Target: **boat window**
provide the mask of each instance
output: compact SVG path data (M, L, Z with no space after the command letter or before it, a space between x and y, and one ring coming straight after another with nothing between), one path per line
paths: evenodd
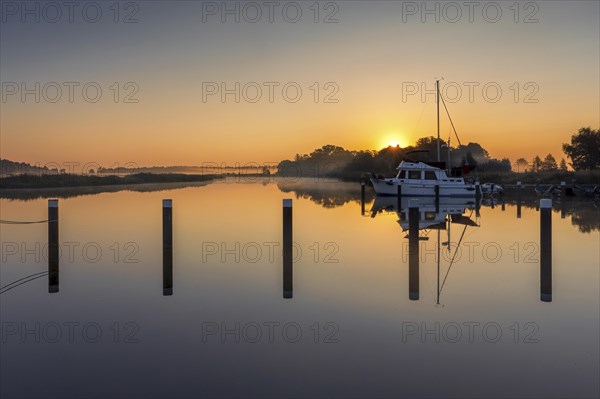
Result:
M425 180L437 180L437 179L436 175L434 171L425 171Z
M409 173L408 178L411 179L421 179L421 172L419 171L408 171Z
M425 212L424 215L424 220L431 221L431 220L435 220L436 216L436 213L434 212Z
M406 172L405 170L401 170L401 171L398 177L401 179L404 179L405 177Z

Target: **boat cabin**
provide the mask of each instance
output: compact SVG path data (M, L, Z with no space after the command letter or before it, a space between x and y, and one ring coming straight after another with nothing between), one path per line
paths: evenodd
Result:
M452 178L447 176L445 170L421 162L415 163L402 161L398 167L399 171L396 177L401 183L411 181L429 181L450 182L463 183L463 178Z

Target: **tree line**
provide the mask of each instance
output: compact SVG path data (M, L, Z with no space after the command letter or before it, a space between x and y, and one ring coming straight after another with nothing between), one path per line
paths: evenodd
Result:
M591 170L600 169L600 130L594 130L589 127L579 129L579 131L571 137L571 142L562 144L563 151L571 161L568 165L574 170L578 171L583 170ZM547 154L543 160L537 154L530 163L525 158L520 158L516 160L514 165L517 172L533 172L568 171L568 167L565 158L562 158L559 164L552 154Z
M285 160L279 163L278 170L279 175L308 177L317 176L328 176L344 178L355 178L365 172L373 172L385 175L395 174L396 168L402 160L425 161L433 161L437 159L438 143L435 137L429 136L418 139L415 145L403 148L390 146L379 150L348 150L340 146L326 145L308 154L296 154L293 160ZM568 171L568 165L575 171L600 169L600 131L588 127L581 129L571 137L570 143L563 144L563 152L570 160L569 164L563 157L558 163L552 154L547 154L543 160L537 154L530 162L523 158L516 159L514 166L508 158L497 159L490 156L489 152L478 143L473 142L455 147L450 147L446 141L440 139L440 160L453 166L476 165L478 172L535 172Z

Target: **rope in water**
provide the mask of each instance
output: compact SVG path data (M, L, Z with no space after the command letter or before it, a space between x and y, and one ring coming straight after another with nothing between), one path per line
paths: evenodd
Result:
M0 288L0 294L2 294L9 291L14 288L26 283L37 279L43 277L49 273L45 271L41 272L30 275L14 281L1 287Z

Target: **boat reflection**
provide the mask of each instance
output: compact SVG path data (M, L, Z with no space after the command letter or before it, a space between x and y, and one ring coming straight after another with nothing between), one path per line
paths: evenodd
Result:
M429 240L429 231L437 231L437 254L436 258L437 270L437 283L436 304L439 305L442 291L449 274L466 231L467 227L479 227L477 210L478 204L475 199L455 198L448 197L437 200L433 198L420 198L376 197L371 210L371 217L375 218L378 214L395 212L398 217L397 221L403 232L408 231L408 234L403 238L408 238L408 282L409 300L414 301L419 300L420 294L419 270L420 262L420 242ZM441 277L441 249L443 245L450 253L449 262L443 281ZM451 244L451 225L459 225L463 226L459 239L455 246ZM446 231L447 239L442 243L441 234L442 230ZM471 211L469 216L464 215L469 210ZM471 219L475 212L475 220ZM421 230L424 234L420 235Z
M418 229L422 230L426 229L431 230L445 230L449 228L449 223L473 226L478 226L477 222L463 214L468 210L473 210L476 204L474 199L456 198L442 198L438 204L434 198L425 197L419 199L419 220ZM409 211L408 207L410 198L403 197L400 202L400 210L398 210L398 201L397 197L376 197L371 210L371 217L374 218L380 213L389 212L396 212L398 216L398 222L403 231L407 231L409 227L408 215Z

